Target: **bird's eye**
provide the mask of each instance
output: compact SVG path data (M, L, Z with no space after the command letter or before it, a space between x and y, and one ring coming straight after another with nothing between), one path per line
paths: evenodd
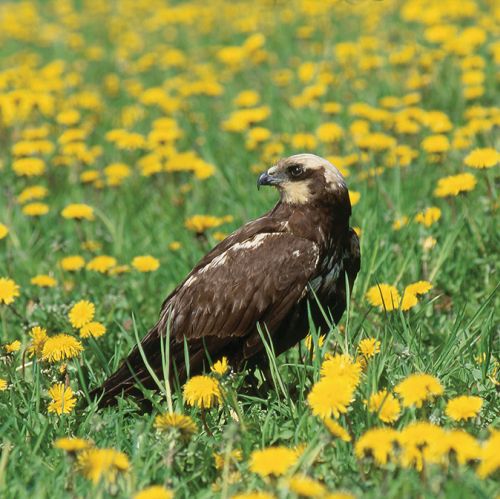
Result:
M303 172L303 168L299 165L293 165L288 168L288 171L292 177L296 177L300 176Z

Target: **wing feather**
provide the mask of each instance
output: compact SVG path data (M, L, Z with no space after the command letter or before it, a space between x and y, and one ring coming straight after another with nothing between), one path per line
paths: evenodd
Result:
M232 245L215 259L191 274L191 278L186 280L165 305L166 312L172 315L172 339L177 342L211 336L232 337L244 337L254 331L256 323L264 321L268 327L275 326L297 301L316 271L319 254L318 246L314 242L285 233L262 233L254 236L245 241Z

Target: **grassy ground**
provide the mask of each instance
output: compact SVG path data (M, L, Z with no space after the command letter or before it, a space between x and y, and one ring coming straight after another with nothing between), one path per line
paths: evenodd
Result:
M493 497L498 490L498 460L487 456L490 433L498 422L496 397L498 360L497 269L498 230L495 167L475 169L469 153L476 148L498 148L498 127L499 7L489 1L223 2L104 1L1 2L0 13L0 276L18 283L19 297L0 280L1 355L0 376L6 383L0 394L0 496L5 497L130 497L151 484L163 484L179 497L230 497L241 492L262 490L279 497L297 497L289 478L300 473L315 479L332 492L346 491L356 497ZM273 387L262 397L245 395L241 373L225 374L220 382L234 399L207 411L205 426L199 409L186 406L179 391L173 394L174 410L191 416L199 429L186 442L174 432L158 433L153 424L158 413L168 411L165 399L157 395L153 414L142 414L131 400L120 400L117 408L101 411L86 407L86 394L114 370L136 341L155 322L162 300L212 245L241 224L271 208L278 195L272 190L255 190L256 176L280 157L305 150L328 157L344 171L354 202L352 224L361 230L362 264L348 312L312 359L303 344L277 359ZM464 429L480 443L477 451L462 465L455 452L442 452L438 462L401 462L395 449L386 465L355 453L356 444L367 429L386 426L402 430L415 421L429 421L445 430ZM337 421L351 434L350 443L332 437L306 401L325 354L341 352L363 363L364 371L349 408ZM39 324L50 336L61 332L80 337L68 319L69 309L81 299L95 304L95 317L108 331L99 338L80 338L85 350L62 366L28 354L31 328ZM385 423L365 405L371 394L385 388L390 392L408 375L423 372L437 377L445 392L417 407L403 407L395 422ZM63 436L77 436L125 453L130 466L113 481L92 482L53 441ZM408 284L423 280L433 285L409 310L386 311L366 298L369 289L383 283L395 286L401 295ZM249 468L253 451L273 445L299 449L300 458L283 476L264 479ZM68 414L49 413L49 389L57 382L68 382L79 402ZM462 394L482 397L481 411L464 422L446 416L447 401ZM61 260L70 255L81 255L87 265L99 254L116 258L107 272L63 270ZM439 178L466 173L463 192L440 196L435 191ZM93 208L93 220L64 218L60 212L71 203L84 203ZM221 226L191 231L185 224L193 215L214 215ZM144 274L130 264L140 254L158 258L159 269ZM359 341L369 338L380 340L380 352L365 360L359 353ZM417 456L439 436L422 435ZM214 452L226 457L222 470L215 467ZM25 188L43 185L40 200ZM227 459L234 449L242 450L240 462ZM480 464L492 466L491 474L478 472Z

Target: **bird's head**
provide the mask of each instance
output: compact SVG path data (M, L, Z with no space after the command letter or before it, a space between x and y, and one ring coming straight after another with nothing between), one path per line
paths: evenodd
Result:
M304 153L291 156L280 160L273 166L259 176L257 186L268 185L276 186L280 193L282 202L292 204L302 204L328 201L344 196L347 192L347 187L344 179L340 172L328 160L313 154Z

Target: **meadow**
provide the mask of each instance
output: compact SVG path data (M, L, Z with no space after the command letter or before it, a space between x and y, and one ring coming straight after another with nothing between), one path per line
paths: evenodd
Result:
M489 0L295 0L291 1L31 0L0 2L0 492L1 498L246 498L495 497L499 490L500 438L498 411L498 217L500 6ZM162 301L211 247L245 222L271 209L279 197L273 189L256 190L256 177L283 156L305 151L325 156L343 172L354 209L351 223L360 236L362 264L344 319L328 331L318 331L312 322L307 340L276 359L269 351L273 383L254 394L247 390L244 373L235 372L220 358L198 383L152 392L153 413L144 413L132 399L120 399L116 407L100 410L88 397L156 321Z

